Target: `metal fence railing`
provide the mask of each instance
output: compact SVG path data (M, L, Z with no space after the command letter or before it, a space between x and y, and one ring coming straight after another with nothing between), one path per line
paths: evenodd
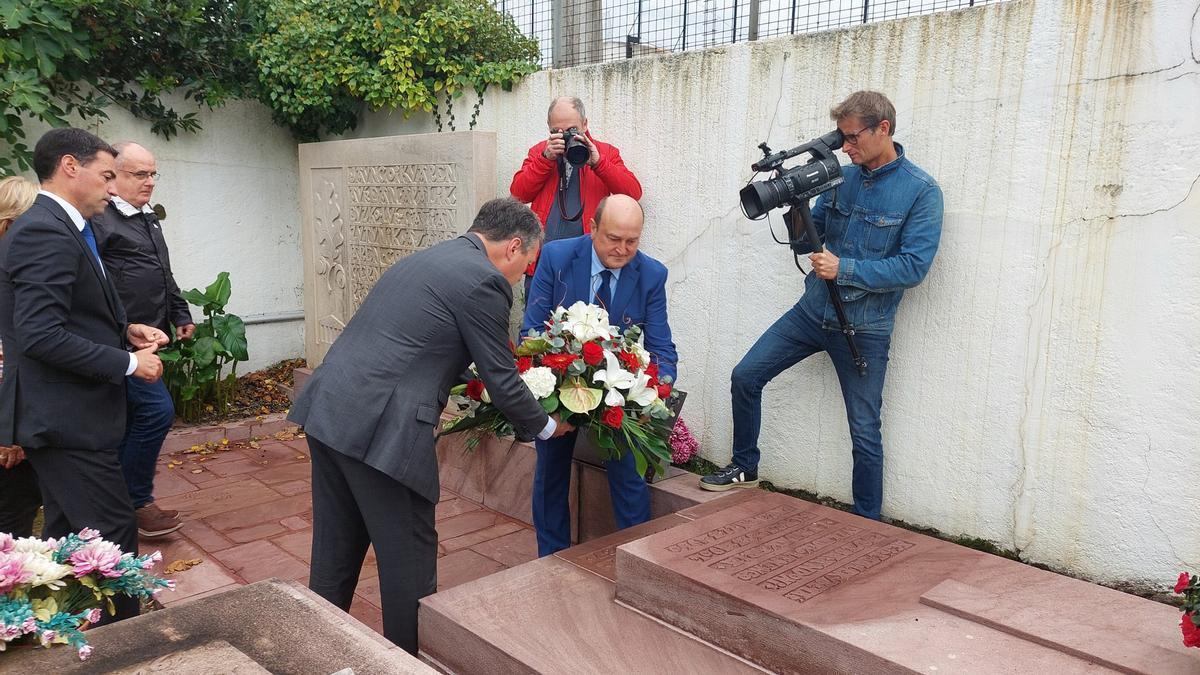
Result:
M647 55L697 49L782 35L810 32L999 2L1004 0L491 0L499 10L510 15L520 30L540 42L543 67L567 67Z

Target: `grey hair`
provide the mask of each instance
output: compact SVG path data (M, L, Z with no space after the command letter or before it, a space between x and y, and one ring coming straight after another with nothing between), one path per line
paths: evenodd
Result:
M478 233L490 242L499 242L516 238L523 239L522 251L527 252L540 243L544 235L540 221L528 206L510 197L492 199L481 207L468 231Z
M561 102L565 101L569 102L582 119L586 119L586 114L583 102L580 98L576 97L561 96L552 100L548 108L547 115L547 122L555 107Z

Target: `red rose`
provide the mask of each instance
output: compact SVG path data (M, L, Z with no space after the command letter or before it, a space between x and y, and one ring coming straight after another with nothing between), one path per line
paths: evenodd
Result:
M624 417L624 410L620 407L610 407L604 414L602 417L602 422L608 426L617 429L621 427Z
M1190 582L1190 578L1187 572L1181 572L1174 589L1174 593L1180 594L1184 592Z
M531 369L534 361L531 356L525 356L517 358L516 362L516 366L519 373L524 373Z
M1183 642L1186 647L1200 647L1200 627L1196 626L1193 620L1193 613L1184 613L1181 622L1181 629L1183 636Z
M465 394L468 398L478 401L480 401L485 387L483 381L480 379L473 379L468 381Z
M652 362L648 365L644 371L646 375L653 379L657 379L659 372L659 367L657 363Z
M635 372L640 368L640 363L637 357L633 354L627 351L622 351L617 354L618 359L628 371Z
M664 400L668 398L672 391L672 385L668 383L660 384L657 388L659 397Z
M599 365L605 358L604 350L597 342L588 342L583 345L582 350L582 358L588 365L593 366Z

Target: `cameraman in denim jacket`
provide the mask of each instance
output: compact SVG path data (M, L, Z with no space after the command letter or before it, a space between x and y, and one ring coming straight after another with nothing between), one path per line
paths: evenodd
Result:
M905 289L918 285L928 272L938 247L943 215L943 196L935 180L906 158L903 147L891 139L895 129L895 107L882 93L859 90L830 111L845 139L842 148L854 165L843 167L844 184L819 196L811 213L827 250L809 256L814 269L806 277L803 297L761 336L732 372L732 401L734 432L732 462L719 472L701 478L701 488L718 491L757 485L762 391L766 384L783 371L816 352L825 351L832 361L842 389L852 443L853 466L852 485L854 513L878 521L882 503L883 455L881 423L882 393L895 314ZM865 378L858 374L829 295L826 280L836 280L858 349L868 364Z

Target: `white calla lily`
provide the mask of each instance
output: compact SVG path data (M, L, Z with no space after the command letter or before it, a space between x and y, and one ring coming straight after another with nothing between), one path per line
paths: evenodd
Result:
M608 390L604 399L605 404L611 407L623 407L625 403L625 398L618 389L613 388Z
M640 373L635 376L635 381L629 389L626 395L626 399L635 403L640 406L644 407L649 405L659 399L657 388L647 386L650 378L644 373Z
M606 368L596 371L592 380L597 383L603 383L607 390L621 389L629 390L634 384L637 378L634 374L621 368L620 364L613 352L605 350Z
M596 339L611 340L614 334L610 331L608 315L604 309L594 305L590 305L578 301L567 309L563 319L564 329L580 341L585 343Z

